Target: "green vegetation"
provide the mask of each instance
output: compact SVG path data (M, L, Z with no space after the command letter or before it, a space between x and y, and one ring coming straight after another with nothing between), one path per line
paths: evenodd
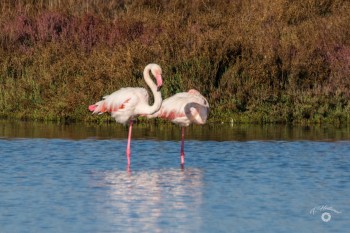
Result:
M195 88L208 98L211 108L210 121L247 122L267 123L271 122L294 123L350 123L350 2L342 0L261 0L252 1L238 0L233 1L215 0L181 0L168 1L162 0L118 1L94 0L19 0L9 1L0 1L0 117L35 120L74 121L103 121L110 118L91 116L86 107L108 93L126 86L145 86L142 77L143 66L151 62L159 63L163 69L164 83L163 94L165 98L178 92Z

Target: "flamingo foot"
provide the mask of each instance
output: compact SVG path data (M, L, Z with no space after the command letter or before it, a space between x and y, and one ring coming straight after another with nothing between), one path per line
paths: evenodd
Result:
M184 165L185 161L184 155L185 157L184 153L181 153L181 165Z
M131 172L131 169L129 163L126 167L126 171L130 176Z

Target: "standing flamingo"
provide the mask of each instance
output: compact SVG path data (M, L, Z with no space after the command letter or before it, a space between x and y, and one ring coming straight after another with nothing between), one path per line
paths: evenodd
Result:
M126 152L128 168L130 165L130 156L131 152L130 149L132 129L133 123L133 119L139 115L145 115L152 114L157 111L158 111L162 103L162 99L160 90L163 82L162 79L162 70L160 66L156 64L148 64L145 68L143 73L145 81L150 88L153 94L154 98L154 102L152 106L150 106L148 101L149 97L147 90L144 88L132 87L122 88L116 91L111 94L106 96L100 101L94 104L89 106L89 110L94 113L103 114L101 113L107 112L111 113L111 116L119 123L126 124L128 121L130 125L129 127L128 138ZM151 72L156 79L157 85L153 82L151 78L149 72Z
M191 123L200 124L205 124L208 116L209 109L209 105L207 100L196 90L192 89L187 92L178 93L164 100L163 100L161 108L153 114L148 116L148 118L158 117L169 120L176 124L180 125L182 128L181 155L181 166L184 167L184 145L185 127L189 126Z

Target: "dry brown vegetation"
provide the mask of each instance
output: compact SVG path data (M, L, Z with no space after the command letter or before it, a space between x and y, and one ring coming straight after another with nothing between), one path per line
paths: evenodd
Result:
M208 98L211 106L211 121L260 122L350 122L350 2L342 0L257 0L253 1L237 0L143 0L139 1L121 0L117 1L95 0L18 0L14 1L6 0L0 2L0 117L11 117L23 119L58 120L95 120L87 110L87 106L110 92L126 86L145 86L142 77L142 70L147 63L156 62L162 66L165 80L163 96L167 97L178 92L195 88Z

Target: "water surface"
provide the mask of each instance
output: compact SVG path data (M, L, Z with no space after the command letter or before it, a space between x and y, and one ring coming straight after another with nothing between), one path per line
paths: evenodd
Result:
M78 124L72 125L59 125L2 121L0 125L0 232L192 232L348 232L350 220L350 147L349 132L348 128L318 127L257 126L232 125L191 127L186 130L186 164L184 170L179 166L180 128L171 126L136 125L132 145L132 165L130 170L126 169L125 151L127 127L115 125L99 126ZM326 211L332 217L327 223L321 217ZM324 205L327 210L318 210ZM330 207L341 213L333 212Z

